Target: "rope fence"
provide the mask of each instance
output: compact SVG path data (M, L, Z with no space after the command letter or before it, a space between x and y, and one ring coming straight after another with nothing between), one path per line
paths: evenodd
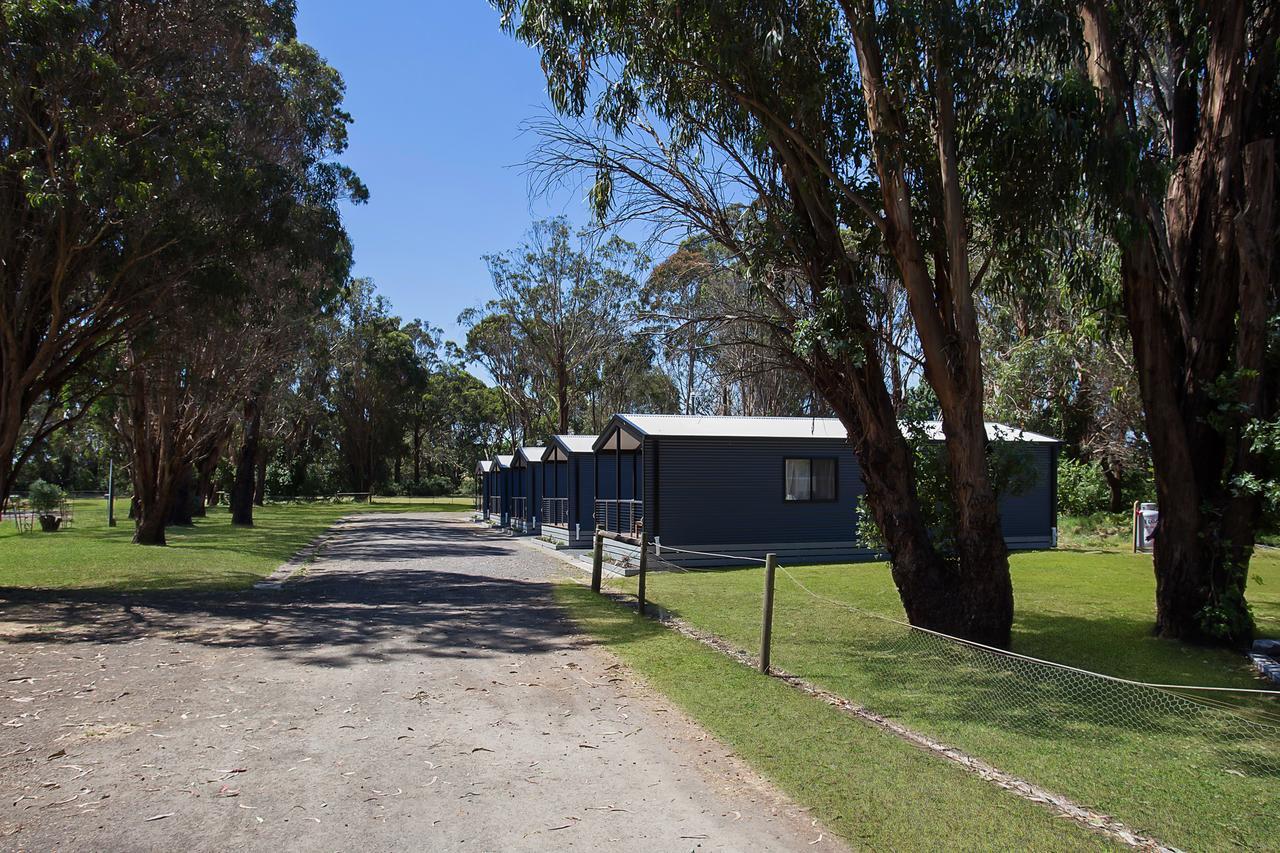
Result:
M645 600L657 606L659 614L715 639L724 649L760 649L760 663L805 682L1010 773L1091 803L1159 801L1150 793L1176 786L1188 809L1259 812L1255 801L1271 797L1280 772L1280 690L1172 683L1115 676L946 635L866 607L822 590L823 568L783 566L755 557L654 544L648 548L643 579L611 576L609 590L631 596L643 585ZM723 561L724 568L691 568L679 564L681 556ZM779 586L770 588L775 565ZM1222 794L1224 784L1239 800Z

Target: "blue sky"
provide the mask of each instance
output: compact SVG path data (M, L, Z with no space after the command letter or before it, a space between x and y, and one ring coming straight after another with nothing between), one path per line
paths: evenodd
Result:
M299 0L298 33L342 73L347 85L346 107L355 119L344 161L357 171L372 192L369 204L345 209L344 218L355 245L355 275L371 277L404 319L419 318L444 328L448 336L458 340L457 314L490 298L492 289L481 255L514 247L535 218L564 213L576 224L585 224L588 216L579 193L551 200L530 199L520 166L535 142L520 130L521 122L546 110L545 84L535 51L499 31L497 13L482 0L365 0Z

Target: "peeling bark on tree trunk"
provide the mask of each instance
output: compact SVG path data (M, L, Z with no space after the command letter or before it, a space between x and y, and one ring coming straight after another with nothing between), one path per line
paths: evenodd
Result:
M940 223L943 233L931 237L932 270L914 218L907 166L899 149L904 124L884 76L873 10L860 11L848 3L844 4L856 47L883 208L882 233L903 282L924 359L925 377L938 398L942 413L948 475L954 509L955 565L950 572L930 581L952 602L954 633L995 646L1008 646L1013 615L1013 592L998 504L989 474L983 404L984 394L976 314L972 294L975 283L969 264L970 246L955 135L955 95L944 63L938 63L934 96Z
M1152 453L1161 518L1155 539L1156 633L1165 638L1245 645L1254 628L1243 600L1260 507L1257 497L1231 485L1239 476L1263 473L1242 432L1249 419L1272 417L1276 394L1266 371L1266 324L1277 307L1274 279L1276 150L1274 138L1246 139L1246 5L1236 1L1210 6L1206 24L1207 48L1203 73L1180 72L1180 76L1203 81L1200 98L1175 92L1173 173L1161 199L1149 199L1129 188L1120 199L1133 230L1121 244L1121 276ZM1091 81L1113 112L1109 133L1126 139L1125 104L1134 98L1117 49L1109 9L1094 0L1080 6Z

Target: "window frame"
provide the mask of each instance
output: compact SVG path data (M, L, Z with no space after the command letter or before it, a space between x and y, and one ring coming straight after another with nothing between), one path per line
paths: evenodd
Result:
M782 474L781 485L781 495L782 501L785 505L796 504L800 505L809 504L838 503L839 499L840 486L839 465L839 457L834 455L798 456L783 456L781 467ZM806 461L810 463L810 473L809 477L810 495L814 490L813 462L818 461L831 461L833 466L833 496L829 498L823 498L791 499L787 497L787 463L795 461Z

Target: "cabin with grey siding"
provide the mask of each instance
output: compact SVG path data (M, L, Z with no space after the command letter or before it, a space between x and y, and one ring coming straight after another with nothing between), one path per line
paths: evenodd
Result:
M681 565L724 565L732 560L677 553L676 548L756 558L770 552L791 563L841 562L871 559L876 556L857 541L857 505L865 490L858 464L840 420L816 418L766 418L616 414L593 444L597 474L595 518L599 527L634 537L647 534L664 560ZM1009 549L1049 548L1056 544L1056 472L1059 443L1054 439L997 424L988 424L989 440L1013 443L1026 457L1033 475L1028 489L1001 497L1000 505L1005 536ZM623 542L607 541L606 546L614 557L634 558L637 548ZM942 438L939 424L925 425L936 441Z
M543 448L541 534L566 548L589 548L594 527L595 472L595 456L592 448L596 435L553 435Z

